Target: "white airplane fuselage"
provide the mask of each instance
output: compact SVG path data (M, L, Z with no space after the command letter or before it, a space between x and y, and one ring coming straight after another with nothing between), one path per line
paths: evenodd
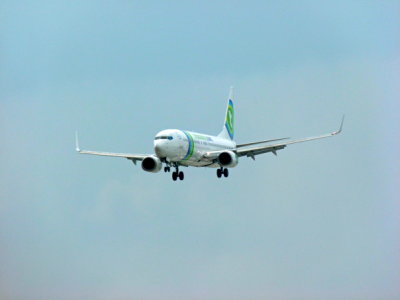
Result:
M159 158L164 159L168 162L177 163L184 166L207 167L219 168L220 164L211 161L203 156L205 153L213 151L232 150L236 148L236 142L232 140L228 140L220 137L187 131L174 129L168 129L160 132L155 136L154 143L154 147L155 153Z

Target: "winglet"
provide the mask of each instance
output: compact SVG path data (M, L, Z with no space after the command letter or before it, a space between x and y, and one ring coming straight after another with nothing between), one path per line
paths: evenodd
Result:
M339 130L336 131L332 133L332 135L336 135L342 132L343 125L345 117L345 115L343 115L341 122L341 124Z
M76 130L75 135L75 145L76 143L75 147L76 146L75 150L78 152L79 152L81 151L79 145L78 133Z

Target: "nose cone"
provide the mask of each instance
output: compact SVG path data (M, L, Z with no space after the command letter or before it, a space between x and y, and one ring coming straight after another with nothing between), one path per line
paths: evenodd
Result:
M165 142L161 141L155 141L154 146L155 152L157 156L161 158L166 157L165 144Z
M154 140L154 150L157 156L161 158L166 158L170 156L171 152L171 147L173 146L174 134L175 130L167 129L169 130L164 130L158 133L157 134Z

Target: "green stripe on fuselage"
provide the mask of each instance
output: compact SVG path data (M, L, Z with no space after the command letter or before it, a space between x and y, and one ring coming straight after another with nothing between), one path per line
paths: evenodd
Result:
M184 132L188 139L189 144L188 147L189 147L188 152L183 161L185 161L189 160L192 156L194 152L194 145L195 143L192 135L188 132L184 131Z

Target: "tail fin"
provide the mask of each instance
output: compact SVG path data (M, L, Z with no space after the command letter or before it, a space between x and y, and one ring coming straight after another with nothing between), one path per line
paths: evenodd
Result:
M218 136L226 139L233 140L234 138L234 114L233 93L233 87L231 87L230 90L227 108L226 113L225 120L223 128L221 132Z

